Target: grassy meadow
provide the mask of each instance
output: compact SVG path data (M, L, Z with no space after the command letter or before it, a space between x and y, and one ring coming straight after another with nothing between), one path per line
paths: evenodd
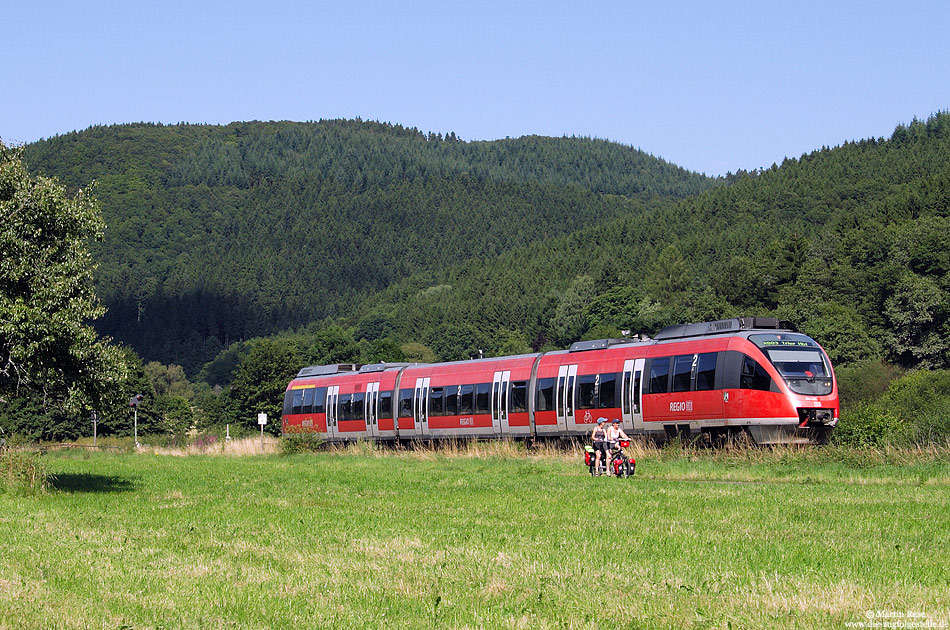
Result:
M0 629L55 628L646 628L873 627L869 621L922 621L946 627L950 613L950 464L947 449L880 452L837 449L705 451L639 449L634 479L590 478L577 455L549 450L525 455L511 444L485 444L435 451L388 451L365 445L311 454L242 456L67 452L42 456L56 478L47 494L0 493Z

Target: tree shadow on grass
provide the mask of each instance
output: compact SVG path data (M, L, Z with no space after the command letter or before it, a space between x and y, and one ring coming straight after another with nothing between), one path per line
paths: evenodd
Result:
M81 473L62 473L57 475L51 481L51 487L56 490L73 493L111 493L128 492L135 489L135 484L132 480L118 476Z

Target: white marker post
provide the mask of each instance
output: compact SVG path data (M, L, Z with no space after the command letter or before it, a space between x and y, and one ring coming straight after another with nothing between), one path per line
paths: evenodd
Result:
M93 410L90 415L90 418L93 424L94 442L93 444L94 448L97 446L97 425L98 417L96 411Z
M261 441L262 453L264 453L264 427L267 423L267 413L258 413L258 423L261 428Z

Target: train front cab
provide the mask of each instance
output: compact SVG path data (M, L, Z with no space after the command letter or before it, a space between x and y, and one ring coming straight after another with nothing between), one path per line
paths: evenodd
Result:
M837 393L830 362L818 344L803 334L762 330L730 336L714 336L655 344L645 365L642 396L645 431L662 439L679 436L688 440L704 433L714 442L745 434L759 444L824 442L837 421Z
M824 443L839 420L839 405L837 383L830 359L817 342L803 334L785 331L757 331L744 334L733 342L747 357L739 368L740 387L749 384L756 385L761 378L764 387L765 375L759 376L762 371L770 378L770 392L778 391L780 395L773 398L775 407L781 405L781 411L774 414L778 421L770 422L766 418L750 429L753 437L759 444L786 443Z

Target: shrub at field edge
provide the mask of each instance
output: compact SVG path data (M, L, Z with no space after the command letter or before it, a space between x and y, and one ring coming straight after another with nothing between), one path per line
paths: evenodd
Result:
M0 454L0 489L19 494L28 494L45 493L50 485L51 477L44 462L40 458L40 453L18 452L10 451Z

